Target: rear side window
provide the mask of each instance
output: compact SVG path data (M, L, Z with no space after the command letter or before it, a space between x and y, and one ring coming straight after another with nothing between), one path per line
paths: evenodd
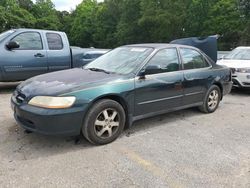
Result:
M18 42L20 46L17 50L42 50L43 48L41 37L39 33L35 32L27 32L19 34L10 41L13 41Z
M210 65L205 61L203 57L198 51L191 49L185 48L181 48L180 51L183 61L185 70L194 69L209 67Z
M60 35L55 33L47 33L46 36L48 43L49 50L59 50L63 49L63 44L62 39Z

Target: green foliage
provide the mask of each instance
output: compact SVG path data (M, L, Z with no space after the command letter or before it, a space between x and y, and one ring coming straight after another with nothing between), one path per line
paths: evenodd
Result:
M250 0L244 0L174 0L105 0L101 4L94 0L83 0L74 11L70 12L62 11L62 12L55 10L55 7L51 0L37 0L34 4L32 0L0 0L0 32L11 28L26 27L46 29L60 30L64 31L68 34L71 44L86 47L95 46L93 47L112 48L124 44L150 42L168 42L177 38L196 36L204 36L218 34L223 36L219 41L219 46L221 50L227 50L235 47L239 45L250 45Z
M0 30L2 31L13 28L24 27L33 27L35 23L35 19L33 15L26 10L18 6L17 2L12 0L7 0L0 3L0 23L1 27Z
M33 5L32 10L31 10L37 21L36 22L35 27L39 29L45 29L58 30L62 27L62 23L60 23L58 15L54 5L51 0L37 0L35 4Z

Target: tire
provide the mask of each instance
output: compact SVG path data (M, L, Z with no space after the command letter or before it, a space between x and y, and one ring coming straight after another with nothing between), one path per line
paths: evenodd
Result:
M122 132L125 126L126 117L125 116L125 112L123 108L120 104L115 101L107 99L97 101L91 108L88 112L85 118L82 129L82 132L84 136L87 140L93 144L98 145L103 145L108 144L112 142L117 139Z
M203 105L199 107L199 110L204 113L212 113L216 111L220 103L221 97L221 91L219 87L215 85L212 85L208 91L204 99Z

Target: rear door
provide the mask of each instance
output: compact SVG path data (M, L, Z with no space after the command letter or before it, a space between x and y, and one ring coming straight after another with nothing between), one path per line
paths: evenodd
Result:
M48 58L48 62L49 70L50 72L55 71L64 70L62 69L67 69L71 68L71 53L67 37L65 33L47 32L45 34L46 41L47 39L48 51L47 50Z
M135 112L136 116L138 116L170 110L177 107L181 106L183 94L182 84L183 78L183 72L180 68L180 63L178 55L176 48L168 48L166 49L159 50L142 70L147 68L149 66L159 66L160 68L158 73L145 75L145 78L136 77L135 81L135 85L136 89L135 96Z
M4 79L7 81L18 80L24 80L31 77L45 73L48 71L47 60L47 55L42 38L41 34L39 32L31 31L27 31L16 34L16 36L11 39L11 41L15 41L19 43L20 47L17 49L8 50L5 48L3 64Z
M211 71L212 67L206 60L200 52L194 49L181 47L182 48L179 48L182 60L184 72L184 79L183 84L184 92L183 105L189 105L201 102L203 101L203 98L207 90L208 83L210 83L213 79Z

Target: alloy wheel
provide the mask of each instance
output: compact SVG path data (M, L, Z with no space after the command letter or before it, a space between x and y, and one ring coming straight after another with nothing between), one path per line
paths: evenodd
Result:
M105 109L98 115L95 121L94 126L96 136L100 137L98 138L106 139L112 137L118 130L120 123L120 117L118 112L114 109Z
M208 107L210 110L214 110L217 106L219 102L219 94L217 90L212 90L209 95L208 100Z

